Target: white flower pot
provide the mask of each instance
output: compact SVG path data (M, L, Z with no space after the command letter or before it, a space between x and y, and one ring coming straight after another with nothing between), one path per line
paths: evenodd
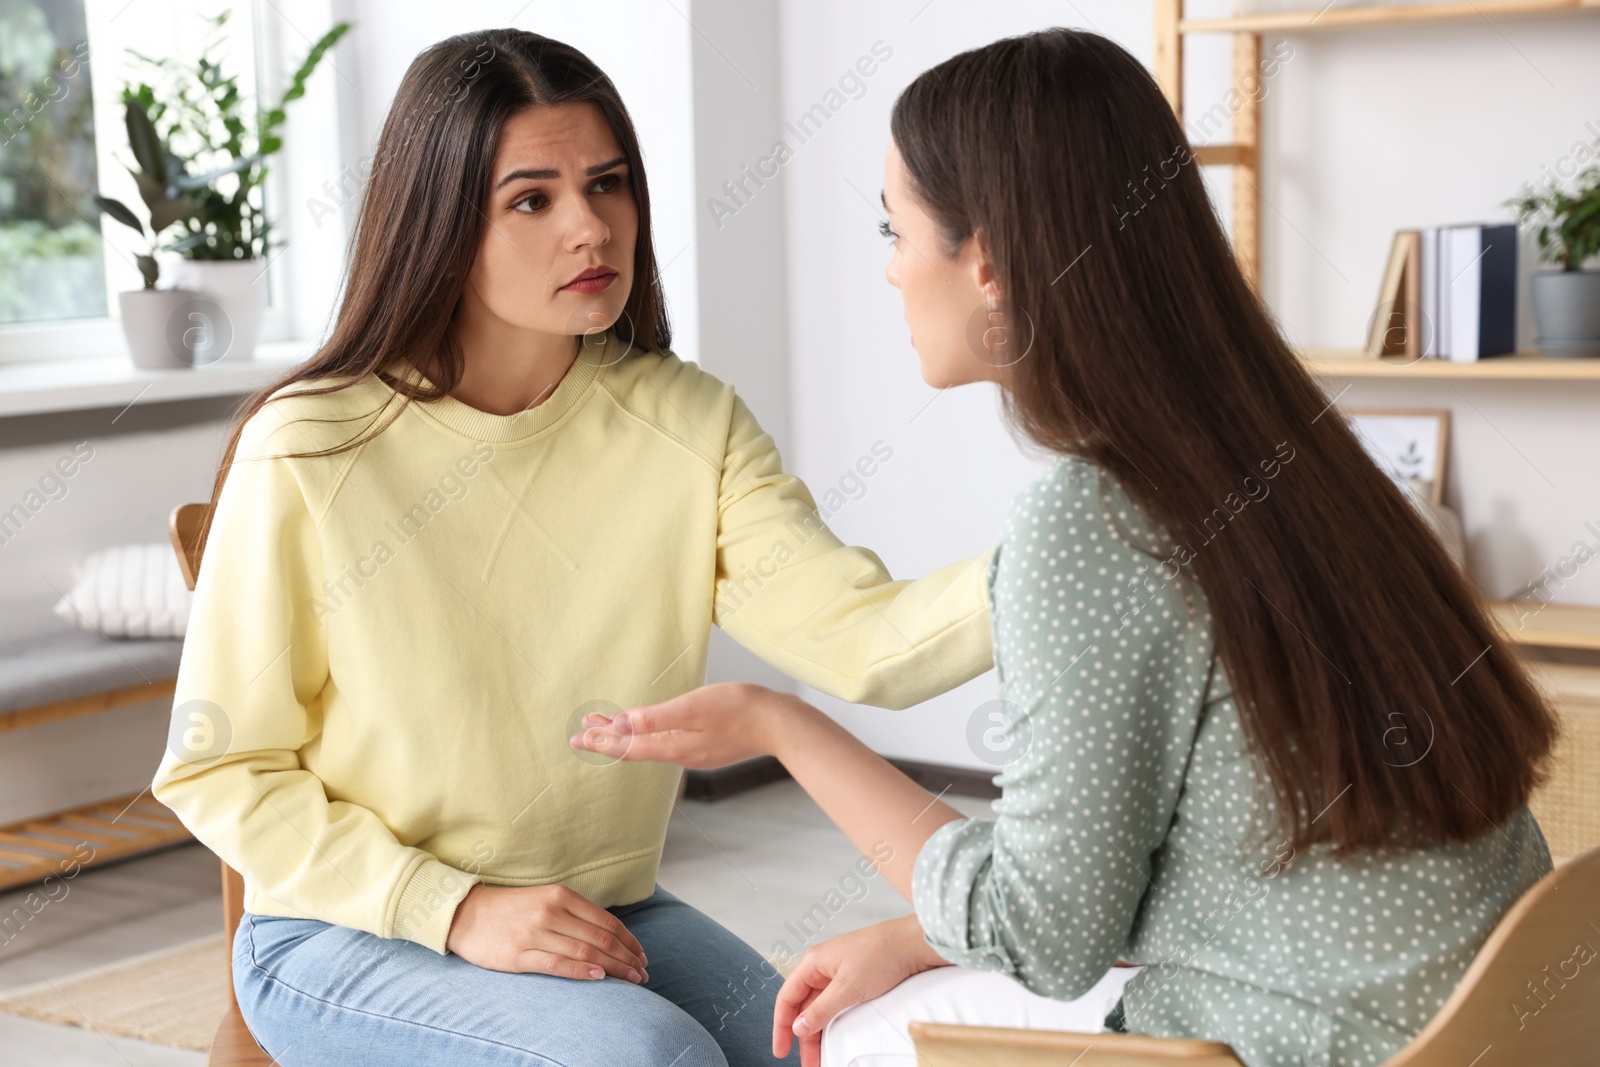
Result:
M199 309L195 323L196 329L212 328L214 334L204 362L244 360L253 358L266 305L266 263L255 260L208 261L183 260L163 268L177 286L200 291L216 307Z
M198 291L180 289L127 290L118 294L122 327L134 366L152 369L178 369L196 366L202 360L205 349L197 346L203 339L187 328L186 315L204 296Z

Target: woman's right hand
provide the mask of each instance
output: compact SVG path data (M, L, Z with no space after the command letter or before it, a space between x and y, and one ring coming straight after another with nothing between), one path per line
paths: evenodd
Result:
M821 713L792 694L745 682L718 682L690 690L661 703L624 710L609 719L598 712L585 717L582 731L568 739L573 748L611 756L619 760L673 763L692 769L715 768L763 755L780 755L783 727L791 720Z
M498 887L479 883L458 903L446 941L446 949L479 966L496 971L542 973L577 979L601 979L606 975L641 983L649 979L643 947L620 919L569 888L558 884L523 887Z

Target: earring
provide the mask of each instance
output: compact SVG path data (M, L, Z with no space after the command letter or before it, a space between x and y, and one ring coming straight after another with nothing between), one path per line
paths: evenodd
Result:
M993 296L986 297L988 327L982 333L983 346L989 353L998 354L1004 349L1007 339L1007 325L1004 314L999 310L998 303Z

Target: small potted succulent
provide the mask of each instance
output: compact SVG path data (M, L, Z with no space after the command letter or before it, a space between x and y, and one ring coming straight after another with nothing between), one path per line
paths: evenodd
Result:
M1537 225L1537 240L1542 259L1560 269L1533 272L1530 283L1537 333L1536 346L1546 356L1600 357L1600 269L1583 269L1586 263L1600 254L1600 162L1592 162L1572 179L1570 189L1564 191L1553 180L1540 190L1528 185L1519 196L1507 202L1523 224ZM1600 156L1600 151L1589 151L1590 160Z

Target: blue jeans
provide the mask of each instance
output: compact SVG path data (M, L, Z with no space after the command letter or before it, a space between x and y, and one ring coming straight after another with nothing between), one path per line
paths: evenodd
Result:
M797 1042L788 1059L777 1062L770 1052L773 1006L783 978L759 954L726 929L658 886L646 900L610 909L639 940L649 959L650 980L642 985L611 977L589 980L491 970L406 940L386 938L317 920L244 914L233 944L232 969L240 1010L258 1042L283 1067L539 1065L543 1067L749 1067L798 1062Z

